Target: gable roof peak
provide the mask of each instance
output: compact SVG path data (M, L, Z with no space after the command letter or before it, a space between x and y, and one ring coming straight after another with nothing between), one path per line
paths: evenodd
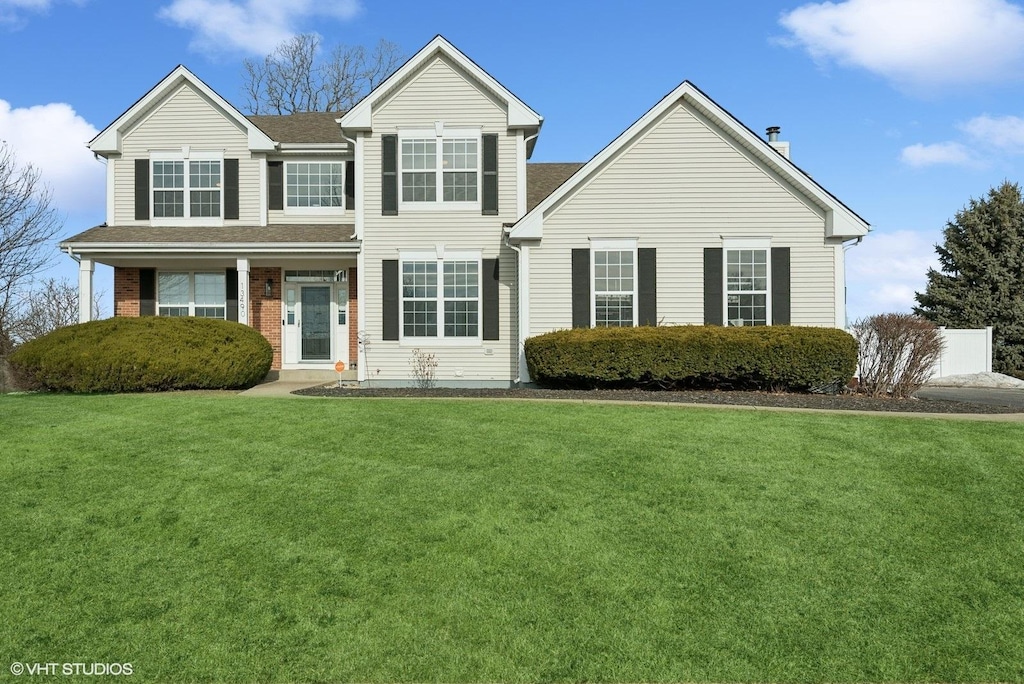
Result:
M688 80L684 80L549 195L517 221L509 235L512 240L539 239L543 236L544 214L566 197L574 192L622 151L633 145L643 131L656 122L672 108L683 102L695 109L723 134L748 150L760 161L797 189L805 198L825 211L825 231L827 237L851 238L866 235L870 229L870 225L805 172Z
M440 33L433 38L393 73L377 86L340 119L342 128L356 130L372 130L372 107L438 54L442 54L453 62L507 105L508 128L539 129L543 122L543 118L456 47Z
M275 149L275 143L252 122L247 119L237 108L220 95L182 64L179 64L166 76L89 142L88 146L94 153L103 155L120 153L124 131L137 121L154 106L183 83L187 83L209 100L229 118L238 124L248 135L248 141L250 150L269 151Z

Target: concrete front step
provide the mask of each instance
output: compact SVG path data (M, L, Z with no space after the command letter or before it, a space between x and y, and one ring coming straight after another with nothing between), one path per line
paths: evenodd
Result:
M290 369L270 372L264 382L278 381L285 382L321 382L325 383L339 380L339 376L342 381L357 381L357 374L355 370L347 370L339 374L332 369Z

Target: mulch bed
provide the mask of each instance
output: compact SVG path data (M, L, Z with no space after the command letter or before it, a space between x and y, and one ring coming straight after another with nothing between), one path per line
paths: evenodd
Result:
M666 402L670 403L736 405L763 407L798 408L892 412L991 414L1019 413L1022 409L942 400L873 398L855 394L832 395L738 391L665 391L634 389L612 390L557 390L526 388L495 389L415 388L361 388L339 387L332 384L300 390L293 393L307 396L344 397L487 398L512 399L551 399L581 401Z

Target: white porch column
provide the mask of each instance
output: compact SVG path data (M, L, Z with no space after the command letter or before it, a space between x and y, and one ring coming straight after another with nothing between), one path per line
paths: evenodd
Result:
M238 277L237 282L238 318L238 322L247 325L251 324L249 315L250 307L249 289L250 271L250 264L248 258L239 258L236 265Z
M79 323L89 322L92 318L93 282L93 278L95 266L92 260L82 258L79 263Z

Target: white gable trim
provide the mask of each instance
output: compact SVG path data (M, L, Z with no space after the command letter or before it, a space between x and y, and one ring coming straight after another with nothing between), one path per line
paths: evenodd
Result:
M537 128L541 126L543 118L477 65L442 36L438 35L370 93L340 119L342 128L352 130L372 130L372 119L373 107L396 87L438 54L444 55L481 84L507 105L508 127L513 129L524 128Z
M723 132L752 153L760 161L801 192L810 202L825 211L825 236L847 239L866 235L871 228L868 224L781 154L688 81L684 81L593 158L550 195L517 222L508 235L511 240L541 239L543 235L544 215L565 198L580 190L598 170L622 151L634 144L648 127L681 100L697 110Z
M179 65L173 71L100 133L88 145L92 152L103 155L122 153L122 138L125 131L142 117L156 104L182 84L187 83L221 109L227 117L237 123L248 135L248 143L250 151L272 151L276 149L275 143L254 124L233 106L183 66Z

